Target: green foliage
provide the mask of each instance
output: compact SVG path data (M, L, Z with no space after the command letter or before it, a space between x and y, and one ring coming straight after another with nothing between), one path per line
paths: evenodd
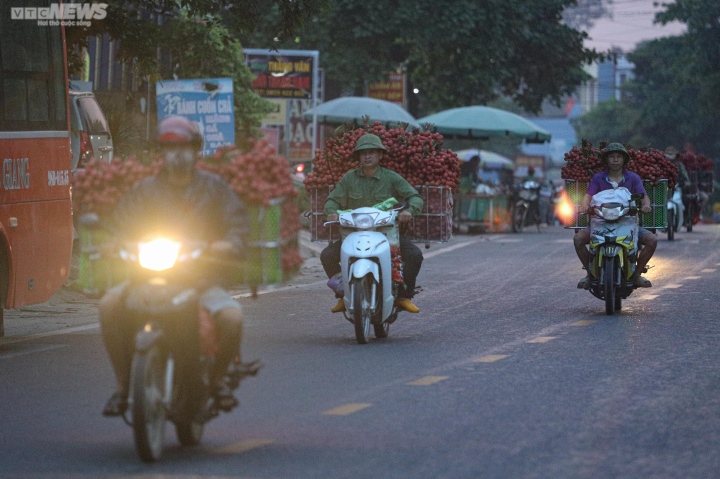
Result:
M246 45L319 50L321 64L328 76L356 94L362 94L368 82L381 79L385 73L403 66L408 70L413 87L418 88L426 110L420 114L458 106L487 103L504 94L527 111L537 112L546 98L558 103L563 94L571 93L587 77L581 67L601 55L583 48L584 34L562 24L563 7L574 4L574 0L548 0L540 2L528 2L524 0L490 0L482 2L471 0L336 0L327 10L310 18L293 41L275 41L273 34L260 25L253 35L240 37Z
M602 143L618 142L640 146L648 146L647 141L637 130L638 120L641 114L638 110L618 101L613 99L600 103L588 113L580 117L572 119L571 123L575 130L577 138L582 138L595 145Z

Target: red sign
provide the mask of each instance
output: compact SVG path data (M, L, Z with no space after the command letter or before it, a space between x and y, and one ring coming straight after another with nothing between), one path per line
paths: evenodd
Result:
M368 97L375 98L395 103L402 107L405 107L405 90L404 73L389 73L387 81L383 81L371 83L368 88Z

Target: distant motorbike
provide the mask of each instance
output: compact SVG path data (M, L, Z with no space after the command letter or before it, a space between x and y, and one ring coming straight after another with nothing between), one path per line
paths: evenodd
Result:
M521 187L512 198L510 210L511 218L512 231L516 233L521 233L524 227L534 223L537 227L539 233L541 221L539 207L539 198L541 185L536 181L529 180L524 182Z
M699 222L700 208L700 198L696 184L691 186L684 188L682 199L685 209L683 226L685 226L687 232L692 232L693 226Z
M215 325L209 314L200 308L198 302L203 288L197 279L200 266L207 267L206 244L185 242L159 237L150 237L142 241L125 245L119 250L119 257L128 264L130 281L125 300L126 311L135 319L137 327L131 372L129 403L130 420L123 416L126 422L133 428L136 450L144 461L156 461L161 457L166 419L174 423L177 437L182 446L199 445L206 422L219 415L220 410L211 394L210 376L218 348L215 338ZM240 364L239 357L229 369L225 381L231 389L236 389L243 378L257 373L261 363Z
M622 299L629 297L636 287L632 281L638 252L638 212L643 194L632 195L625 187L602 191L593 196L590 209L590 267L591 281L588 290L596 297L605 301L606 314L611 315L622 309Z
M684 223L684 208L681 189L677 186L673 192L672 196L668 199L667 208L667 223L668 225L666 231L668 240L673 242L675 234Z
M334 288L337 292L342 291L346 308L343 316L354 325L356 339L359 344L366 344L369 340L371 326L377 339L388 337L390 325L395 321L400 310L394 305L402 280L400 274L401 260L399 250L399 232L397 216L406 206L391 207L398 204L392 199L374 207L364 207L339 213L338 220L324 223L327 225L339 223L343 238L341 248L341 270L340 277L330 278L338 283Z

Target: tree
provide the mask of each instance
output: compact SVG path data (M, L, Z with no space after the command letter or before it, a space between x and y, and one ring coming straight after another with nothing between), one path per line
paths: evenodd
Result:
M608 143L619 142L626 144L631 144L638 147L647 146L647 141L637 130L638 119L641 114L638 110L619 101L612 99L599 104L585 115L569 120L576 132L577 138L584 139L597 146L602 142Z
M89 26L67 28L67 41L69 48L69 70L74 73L81 65L79 53L85 47L89 36L107 35L114 40L119 40L117 59L131 65L140 76L156 80L173 78L174 73L183 78L216 77L233 77L234 83L236 129L244 136L254 136L262 118L272 107L269 103L253 94L250 87L253 77L244 63L241 45L236 37L236 33L249 31L274 8L278 12L272 24L266 24L266 28L279 38L285 38L300 27L306 16L319 10L328 0L270 0L266 2L247 0L107 0L106 17L102 20L93 20Z
M573 28L578 30L591 28L594 24L594 21L599 18L613 16L607 6L612 5L614 0L578 0L576 5L566 6L563 15L564 23Z
M388 72L401 67L408 69L411 85L419 89L425 110L416 114L472 104L485 104L503 95L529 111L537 112L546 98L559 103L562 96L570 93L587 78L581 66L600 57L599 53L583 48L583 40L587 35L562 24L563 7L574 4L574 0L550 0L539 2L517 0L336 0L328 9L311 17L292 41L278 41L260 25L252 35L241 37L244 44L263 47L310 49L321 51L320 61L328 76L343 85L347 91L362 95L368 82L380 79Z

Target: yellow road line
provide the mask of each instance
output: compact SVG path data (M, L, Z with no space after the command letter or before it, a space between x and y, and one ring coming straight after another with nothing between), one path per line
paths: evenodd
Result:
M642 300L650 300L654 299L658 297L658 295L647 294L637 298L637 299Z
M571 324L571 326L579 326L577 327L584 326L588 326L593 324L597 322L597 320L580 320Z
M669 289L675 289L680 288L684 285L680 284L677 284L669 284L662 287L662 288Z
M241 454L250 450L265 446L273 443L275 441L268 439L248 439L246 440L240 441L218 449L214 451L214 453L228 455L237 454Z
M322 412L322 414L327 415L345 416L359 411L369 407L373 404L370 403L350 403Z
M700 279L703 277L699 276L689 276L682 279L687 280L693 280Z
M448 376L426 376L416 380L406 383L406 385L419 386L425 386L434 384L449 378Z
M706 269L701 270L701 273L712 273L716 271L716 269L710 268Z
M556 337L548 336L541 336L527 341L527 343L545 343L550 341L554 339L556 339Z
M490 363L498 361L508 357L508 355L497 354L495 355L488 355L474 359L473 362L488 363Z

